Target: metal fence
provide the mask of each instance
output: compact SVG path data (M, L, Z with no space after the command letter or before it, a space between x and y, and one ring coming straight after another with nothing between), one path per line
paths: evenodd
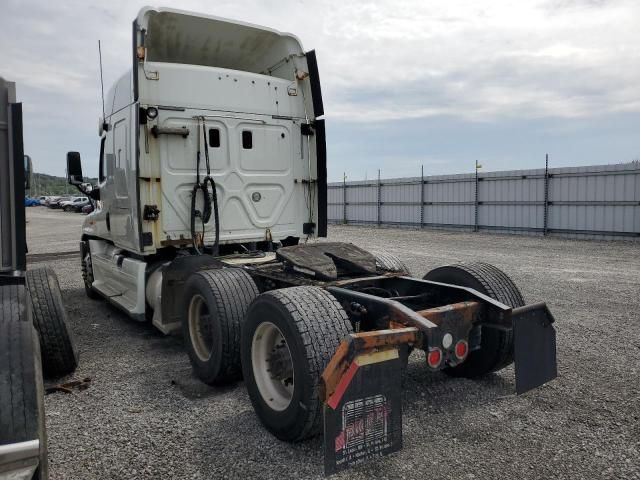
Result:
M427 176L371 181L353 181L328 184L328 219L330 223L400 226L423 228L437 228L542 235L550 234L583 238L614 239L627 238L640 239L640 165L629 164L574 167L549 169L547 161L547 168L470 174Z

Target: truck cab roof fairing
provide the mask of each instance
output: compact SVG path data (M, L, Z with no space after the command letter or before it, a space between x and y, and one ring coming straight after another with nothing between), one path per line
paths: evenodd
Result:
M146 7L139 12L137 22L140 29L146 31L144 45L147 51L147 60L154 62L179 63L217 67L271 75L281 78L293 78L296 62L286 62L291 56L303 56L304 52L300 41L293 35L242 22L171 9Z

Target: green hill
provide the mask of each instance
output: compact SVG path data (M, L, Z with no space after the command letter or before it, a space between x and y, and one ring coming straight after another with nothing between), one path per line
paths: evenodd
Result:
M32 173L31 190L27 192L29 196L34 197L45 195L80 194L76 188L68 184L65 177L61 177L38 173ZM98 183L98 179L94 178L88 178L84 180L93 184Z

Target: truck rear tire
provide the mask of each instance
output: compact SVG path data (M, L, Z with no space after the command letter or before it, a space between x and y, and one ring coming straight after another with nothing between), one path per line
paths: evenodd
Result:
M242 335L242 364L245 383L256 414L267 429L281 440L294 442L317 435L322 429L322 403L318 396L318 389L323 371L343 339L353 330L346 313L336 299L322 288L313 286L301 286L270 291L257 297L249 308Z
M376 268L385 272L389 272L400 273L410 277L411 273L407 265L396 256L383 251L381 252L372 252L375 258L376 262Z
M28 270L26 275L27 285L31 299L34 325L39 334L43 363L43 370L45 377L59 377L72 373L78 365L78 353L71 333L68 327L68 317L63 303L59 285L56 275L49 266L35 269Z
M4 312L0 312L0 445L36 440L40 441L39 465L33 478L44 480L48 479L47 448L44 408L44 393L40 350L37 333L31 323L4 316Z
M524 298L515 283L502 271L496 267L485 263L477 262L439 267L426 274L423 279L472 288L504 304L516 308L524 305ZM458 366L445 368L443 372L455 377L475 378L501 369L513 363L513 332L499 330L492 328L481 327L481 337L480 348L470 352L466 360Z
M241 379L240 341L242 324L249 305L259 293L256 285L250 275L238 268L200 270L192 274L185 283L182 325L183 337L194 372L199 379L208 384L222 384Z

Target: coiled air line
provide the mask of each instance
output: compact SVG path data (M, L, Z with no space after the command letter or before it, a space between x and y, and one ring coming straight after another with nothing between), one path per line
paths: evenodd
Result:
M196 231L196 218L200 218L202 225L202 244L204 247L204 238L206 225L209 221L213 210L215 229L215 238L212 252L213 256L218 256L219 252L219 219L218 202L215 182L211 175L208 145L206 134L205 117L197 117L197 125L198 133L197 137L196 182L192 190L191 199L191 234L193 246L197 253L201 255L203 253L198 246L198 237ZM200 178L201 148L200 143L201 139L204 143L204 147L206 174L201 183ZM196 201L199 190L203 197L203 211L196 210ZM210 195L208 186L212 187ZM202 136L200 136L200 128L202 131Z

